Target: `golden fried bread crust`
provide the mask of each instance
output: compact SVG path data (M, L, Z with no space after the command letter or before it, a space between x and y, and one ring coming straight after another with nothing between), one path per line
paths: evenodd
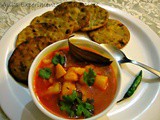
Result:
M109 15L108 11L96 5L92 4L93 5L87 5L86 7L90 14L90 17L89 24L85 26L85 27L80 30L84 31L89 31L99 28L103 26L107 23Z
M69 13L56 14L52 11L48 11L46 12L40 16L36 17L32 20L30 24L32 25L34 24L41 23L45 23L54 24L57 28L58 29L62 29L63 27L63 29L69 26L72 28L76 23L76 21L72 19L72 18Z
M30 39L22 43L18 46L16 48L11 56L9 60L8 68L10 73L15 79L16 81L27 84L28 78L28 74L30 67L32 63L35 58L40 52L42 50L46 47L51 44L50 42L50 38L42 37L38 37L36 38Z
M54 13L53 11L48 11L43 14L34 18L31 22L30 24L43 23L52 23L52 20L56 18L57 17Z
M47 23L39 23L31 25L28 26L21 31L18 36L16 42L16 46L17 46L23 42L29 39L41 36L47 37L51 38L52 42L56 42L56 41L69 38L70 34L71 35L73 31L73 25L71 24L69 24L70 21L66 22L67 21L63 21L61 22L61 26L57 27L58 23L58 19L56 24L56 21L55 24Z
M102 44L100 43L104 43L112 45L120 49L124 47L129 41L130 37L130 35L129 31L126 26L119 21L117 20L109 19L107 24L103 27L96 30L92 31L88 33L89 37L96 42Z
M71 18L76 21L76 24L74 24L74 31L78 31L79 30L88 24L89 22L90 15L84 4L80 2L65 2L60 4L53 10L55 14L62 14L66 13L71 15L69 16L73 17Z

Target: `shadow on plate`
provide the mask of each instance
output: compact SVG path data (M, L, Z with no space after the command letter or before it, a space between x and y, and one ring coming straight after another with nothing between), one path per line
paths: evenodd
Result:
M33 101L31 101L27 104L26 105L22 112L21 120L52 120L52 119L48 117L38 109L36 105L35 105Z

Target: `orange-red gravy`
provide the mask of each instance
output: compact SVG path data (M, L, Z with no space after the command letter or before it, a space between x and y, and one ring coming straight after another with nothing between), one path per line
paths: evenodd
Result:
M103 66L95 65L96 67L96 73L102 75L107 75L109 79L108 86L106 90L101 90L93 85L92 87L88 87L87 85L83 85L79 83L76 83L77 89L84 89L88 92L88 96L90 96L92 100L93 98L94 100L94 115L95 115L101 112L108 107L111 102L113 99L114 98L117 86L117 85L114 72L111 65L109 66ZM42 59L36 70L35 76L34 79L34 89L37 96L42 105L49 111L54 114L61 117L65 118L69 118L67 114L65 112L61 111L59 106L58 105L59 95L44 95L43 92L47 90L48 87L52 85L48 80L44 80L43 78L39 77L38 72L40 68L49 67L51 67L54 74L54 66L51 62L46 64L45 65ZM45 56L43 59L48 59L48 57L51 61L53 57L56 53L56 52L61 51L65 54L66 58L67 58L65 66L65 69L67 69L72 66L77 66L82 67L89 64L89 63L84 62L80 62L74 59L68 52L68 48L64 48L56 51L54 51ZM63 81L63 78L59 79L61 80L56 80L53 74L52 76L55 81Z

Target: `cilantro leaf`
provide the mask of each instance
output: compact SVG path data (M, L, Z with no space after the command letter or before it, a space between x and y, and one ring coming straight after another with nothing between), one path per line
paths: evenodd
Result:
M61 101L60 104L61 105L60 110L64 111L68 112L67 113L70 117L74 117L75 115L74 111L72 110L71 109L71 104L67 103L63 101Z
M71 117L76 117L85 116L83 117L88 118L92 116L93 114L94 106L90 103L86 101L87 102L83 102L82 99L81 95L79 94L80 93L74 90L71 95L66 95L62 97L63 99L60 103L60 110L64 111Z
M82 105L78 105L76 113L77 116L81 116L82 115L83 107Z
M39 72L39 76L45 79L49 79L51 75L52 72L51 71L49 68L42 68L44 69L40 69Z
M88 86L92 86L94 84L95 80L96 74L92 68L89 68L88 74L87 72L84 72L83 78L85 82Z
M60 109L63 111L68 111L66 110L70 109L70 106L66 104L66 103L61 101L60 104L61 105Z
M94 110L94 106L91 104L87 102L83 102L78 100L79 102L76 112L76 113L77 116L81 116L83 114L85 118L88 118L92 116L94 114L90 113Z
M88 111L84 106L83 108L83 113L86 118L88 118L92 116L92 113Z
M53 57L52 62L54 65L57 65L59 62L62 66L65 62L65 57L59 54L57 54Z
M84 104L86 109L90 110L94 109L94 106L92 104L85 102L85 104Z
M74 102L75 100L78 96L76 91L74 90L71 95L64 95L63 98L65 101L70 102Z

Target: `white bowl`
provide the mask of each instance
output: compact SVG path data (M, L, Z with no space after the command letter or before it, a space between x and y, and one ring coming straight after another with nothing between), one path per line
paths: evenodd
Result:
M59 117L50 112L46 109L45 109L36 96L35 92L34 91L33 82L34 78L33 80L35 70L37 67L42 58L47 54L53 51L60 49L60 48L68 46L68 40L62 40L57 42L56 42L47 47L42 51L37 56L33 62L30 69L29 73L28 82L30 92L34 102L39 109L45 114L51 118L53 119L60 120L64 120L64 118ZM73 41L75 45L78 45L88 47L96 50L102 54L108 57L113 61L112 64L115 74L115 75L117 82L117 88L115 96L111 103L105 110L98 114L90 118L85 119L87 120L94 120L98 118L103 116L104 115L115 105L118 100L118 96L120 91L121 81L121 72L119 64L117 62L111 54L105 49L99 45L99 44L92 41L86 40L77 39Z

